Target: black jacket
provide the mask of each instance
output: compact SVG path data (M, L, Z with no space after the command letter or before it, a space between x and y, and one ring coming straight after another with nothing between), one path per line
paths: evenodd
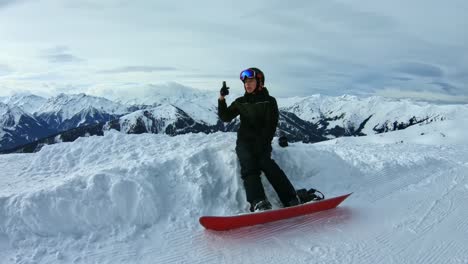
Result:
M251 94L245 93L244 96L237 98L228 108L225 100L218 100L218 114L221 120L225 122L229 122L240 115L240 127L238 131L238 141L255 144L259 148L271 147L271 142L274 136L278 122L279 114L277 103L274 97L270 96L267 89L263 87L262 91L255 94Z

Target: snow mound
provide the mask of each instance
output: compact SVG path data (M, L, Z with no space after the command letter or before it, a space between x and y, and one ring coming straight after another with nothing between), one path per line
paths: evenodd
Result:
M244 211L248 207L239 174L237 159L234 149L235 133L191 134L175 137L154 134L128 135L109 130L104 137L81 138L71 143L63 143L46 146L38 153L27 155L17 154L0 157L6 161L14 158L17 164L28 177L18 178L12 174L0 183L0 188L7 191L0 195L0 232L5 234L13 241L22 240L29 236L69 236L78 237L95 232L125 232L132 229L143 229L162 222L172 221L176 225L198 227L195 220L202 214L232 214ZM297 159L287 160L286 151L276 157L280 163L285 164L284 169L296 175L296 181L308 182L310 176L316 174L317 166L312 169L304 164L319 158L303 145L299 144L289 150L296 152ZM337 161L337 165L326 174L327 169L323 165L322 177L333 176L335 170L346 170ZM318 159L334 159L329 155ZM11 172L19 168L10 168Z
M0 231L6 234L14 241L29 235L48 236L67 235L80 236L86 233L103 229L122 229L124 226L142 228L155 224L158 220L173 213L172 208L180 212L181 208L175 206L178 200L188 204L183 208L187 214L194 213L191 208L201 208L198 204L203 197L203 190L209 191L212 184L218 184L220 177L205 178L201 171L217 170L200 158L215 151L204 149L190 157L184 157L176 153L181 149L163 143L166 139L151 136L138 138L110 132L103 138L95 137L80 139L73 143L64 143L46 147L31 159L30 164L24 169L34 174L23 182L16 182L16 190L21 189L20 193L14 192L3 194L0 201ZM198 162L198 175L192 175L192 169L187 166L187 162ZM174 190L179 183L179 190ZM161 144L154 144L155 140ZM135 144L129 144L132 140Z

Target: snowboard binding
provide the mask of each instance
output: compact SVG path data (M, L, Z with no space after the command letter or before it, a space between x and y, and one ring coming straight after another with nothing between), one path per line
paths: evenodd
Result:
M319 201L324 199L325 197L323 193L317 190L312 188L313 189L306 190L305 188L303 189L296 190L296 193L299 199L301 204L303 204L312 201Z

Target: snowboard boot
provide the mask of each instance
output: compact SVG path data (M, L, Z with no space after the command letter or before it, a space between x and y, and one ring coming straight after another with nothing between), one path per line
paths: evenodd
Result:
M324 199L324 195L319 191L315 189L308 189L310 190L302 189L298 189L300 190L296 190L296 192L301 204L306 203L312 201L317 201L322 200Z
M251 211L254 212L263 211L272 209L272 205L271 204L268 200L264 199L266 200L262 200L254 204L253 209L251 206Z
M284 207L288 207L295 206L300 204L300 201L296 195L294 198L284 205Z

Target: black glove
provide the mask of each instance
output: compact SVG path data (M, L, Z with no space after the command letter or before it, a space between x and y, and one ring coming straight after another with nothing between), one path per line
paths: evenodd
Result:
M288 141L287 137L283 135L284 136L279 137L278 142L281 147L283 147L283 148L288 146Z
M224 81L223 80L223 85L220 91L220 95L224 97L225 96L229 94L229 87L226 86L226 82Z

